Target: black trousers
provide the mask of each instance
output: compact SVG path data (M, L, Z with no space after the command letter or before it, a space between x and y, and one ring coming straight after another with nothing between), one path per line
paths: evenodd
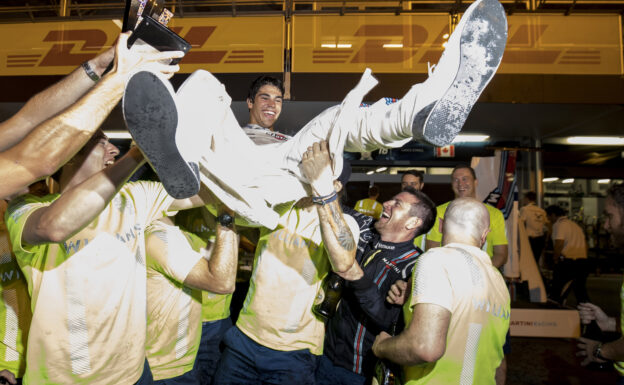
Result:
M539 260L542 253L545 247L546 238L545 234L541 236L537 237L529 237L529 240L532 251L535 259L538 266L539 268Z
M578 259L576 260L565 258L555 265L553 276L553 282L550 295L552 299L562 304L567 297L570 291L568 288L563 292L564 287L568 282L572 281L571 287L575 295L578 302L589 302L589 299L586 288L586 281L590 267L587 259Z

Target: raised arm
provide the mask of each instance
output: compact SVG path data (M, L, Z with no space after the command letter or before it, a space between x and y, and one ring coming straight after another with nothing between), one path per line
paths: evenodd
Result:
M111 166L95 174L84 181L62 193L58 199L48 206L40 208L31 214L26 223L22 235L22 242L31 245L46 243L56 243L64 241L83 228L96 218L126 181L145 161L143 156L138 148L133 147L121 158Z
M97 84L87 74L85 70L81 65L64 78L30 98L26 104L13 116L0 124L0 151L4 151L18 143L34 128L46 120L51 118L73 104L90 89ZM111 47L101 54L90 60L86 64L97 76L101 76L109 64L114 59L115 47Z
M44 91L43 95L37 97L13 118L0 126L0 144L11 143L12 147L5 146L0 155L0 197L11 195L37 180L53 173L76 153L91 137L121 98L127 78L133 71L148 68L171 75L180 68L176 65L172 66L163 64L158 61L182 56L183 52L146 52L140 48L127 49L128 34L121 34L115 49L115 62L112 71L103 77L101 81L87 93L82 95L88 87L81 68L75 71L65 80L53 87L53 96ZM73 104L56 101L65 95L69 100L79 98ZM49 107L41 106L51 100ZM64 110L57 115L54 110ZM70 82L77 82L75 89ZM96 61L104 61L104 57ZM93 66L99 68L100 64Z
M302 172L310 183L312 190L312 194L316 197L328 197L325 202L316 205L321 228L322 239L329 256L333 271L340 276L348 280L353 280L361 278L363 273L355 258L356 252L356 241L344 218L340 205L334 194L337 194L334 188L333 178L331 170L331 159L326 141L314 143L304 154L301 165Z
M220 294L228 294L234 292L238 260L238 246L239 240L235 227L232 221L232 225L225 226L217 223L215 244L212 249L210 259L202 258L193 268L187 276L183 283L187 286ZM221 208L218 214L222 214L226 212L226 208ZM228 214L233 218L233 213L228 210Z
M401 365L408 366L437 361L444 354L446 347L446 340L451 314L446 308L435 304L419 303L414 306L413 318L407 328L400 335L393 337L384 332L377 336L372 348L375 355L380 358L387 359Z

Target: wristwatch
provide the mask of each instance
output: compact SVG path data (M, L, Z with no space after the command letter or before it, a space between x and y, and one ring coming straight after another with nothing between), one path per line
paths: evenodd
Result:
M602 343L598 343L595 348L593 354L594 357L605 361L612 361L612 360L605 358L601 353Z
M234 218L230 215L228 213L224 213L216 217L217 222L222 226L230 228L233 226L234 222Z

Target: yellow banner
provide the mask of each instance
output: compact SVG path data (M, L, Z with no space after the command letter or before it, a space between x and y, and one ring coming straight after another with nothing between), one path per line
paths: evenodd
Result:
M369 66L374 72L385 73L427 72L427 63L436 64L442 52L443 45L448 38L449 28L449 15L430 15L355 15L335 16L331 15L315 16L294 16L293 21L293 72L361 72Z
M509 37L502 64L498 72L512 74L520 73L531 74L608 74L619 75L623 73L621 20L619 15L534 15L514 15L508 17Z
M427 62L434 64L438 61L448 34L448 15L388 15L305 16L294 16L293 72L362 72L367 66L379 73L427 73ZM514 15L508 17L509 38L499 73L517 74L622 74L622 40L620 15L536 15Z
M168 26L192 45L192 49L181 62L181 72L190 73L197 69L204 69L217 73L272 72L282 72L284 60L284 19L280 15L267 17L205 18L174 18ZM0 35L2 39L0 47L0 76L39 75L53 75L69 73L81 63L91 58L111 46L114 42L120 30L120 21L83 21L17 24L0 24Z

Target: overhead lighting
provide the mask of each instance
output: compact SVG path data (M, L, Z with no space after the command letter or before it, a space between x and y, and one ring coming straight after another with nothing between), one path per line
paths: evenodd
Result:
M321 47L324 48L351 48L352 46L352 44L344 43L337 43L339 44L331 43L324 43L326 44L321 44Z
M489 135L480 135L477 134L473 135L457 135L453 141L453 143L464 142L483 142L487 141L490 137Z
M599 184L609 184L611 180L609 179L600 179L596 182Z
M566 140L568 144L585 145L624 145L624 137L610 137L588 136L576 136L574 137L568 137Z
M380 167L376 169L375 172L382 172L387 170L387 167Z
M557 181L558 180L560 179L557 177L546 177L548 178L543 178L542 181L546 183L553 182Z
M445 43L442 43L442 47L445 48L446 48L447 44L447 42L443 42Z
M366 172L366 175L370 175L374 174L374 171L371 170L371 171Z
M403 48L403 44L383 44L383 48Z
M104 134L110 139L132 139L132 138L129 132L109 131L104 131Z
M570 184L574 182L574 178L567 178L569 179L565 179L561 181L561 183L566 184Z
M445 39L448 39L450 35L447 33L442 36L444 40Z

